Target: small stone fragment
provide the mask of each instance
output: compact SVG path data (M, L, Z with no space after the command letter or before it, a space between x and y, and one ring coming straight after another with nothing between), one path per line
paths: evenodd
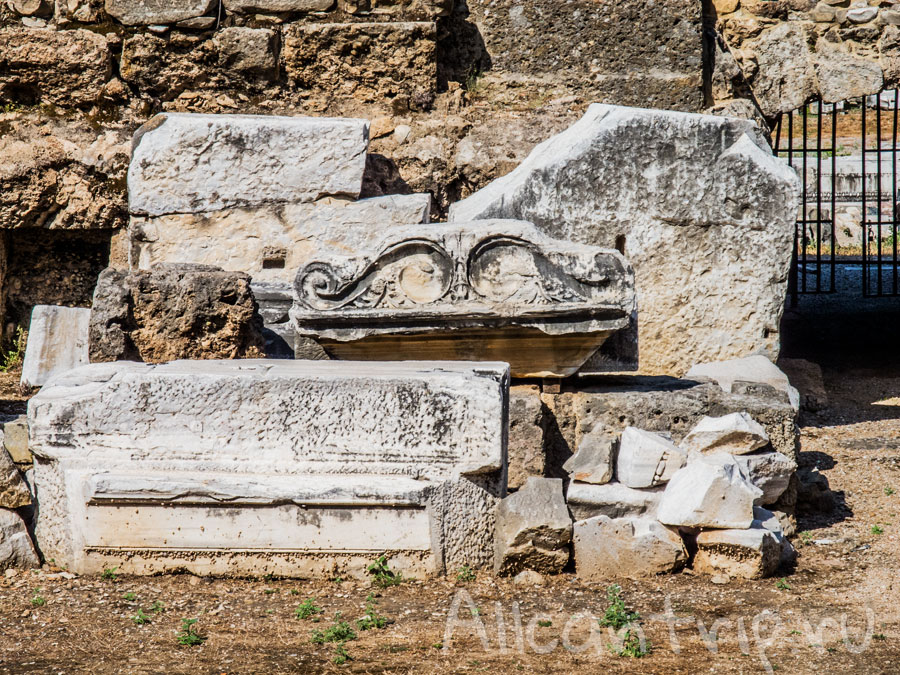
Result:
M518 586L540 586L544 585L544 576L533 570L524 570L516 575L513 580L513 583Z
M22 415L13 420L3 424L3 446L15 463L20 464L31 464L33 460L29 447L27 419L26 415Z
M37 568L40 564L34 546L22 518L14 511L0 508L0 569L8 570L10 568Z
M616 476L618 481L631 488L642 488L655 486L668 482L671 478L687 461L686 454L672 442L659 434L633 427L627 427L622 433L616 466Z
M585 483L598 484L608 483L613 478L613 459L615 451L616 439L602 427L597 427L582 438L578 445L577 452L564 463L563 469L569 473L572 480Z
M570 482L566 498L570 510L576 520L585 520L596 516L603 515L613 518L630 517L645 515L651 516L655 514L662 494L662 488L657 488L642 490L634 489L617 482L599 485L575 482Z
M8 453L0 447L0 508L14 509L29 505L32 501L31 493L19 470Z
M572 522L563 496L561 479L530 477L523 488L502 500L496 510L495 573L502 575L514 575L527 568L546 574L560 573L568 560L572 529Z
M762 491L750 483L735 463L723 464L703 458L690 463L678 471L667 484L659 505L657 518L666 525L690 527L732 528L737 529L750 527L753 519L753 506L756 499L762 495Z
M775 503L788 487L791 477L797 469L797 464L791 459L781 453L775 452L758 452L750 454L734 456L734 461L741 467L742 471L754 485L762 490L763 494L757 501L757 505L765 505Z
M779 536L755 522L750 529L729 529L705 530L697 536L698 550L693 563L696 572L711 574L727 574L732 577L751 579L757 579L769 576L775 572L781 562L782 546Z
M91 310L87 308L66 307L47 305L38 305L33 308L30 322L21 378L22 385L30 387L42 386L55 375L89 363L88 352L88 336Z
M733 384L738 381L767 384L788 395L789 401L796 410L799 406L800 400L798 391L792 386L784 372L764 355L754 355L749 357L697 364L691 367L684 377L688 379L711 380L716 382L726 393L734 393Z
M687 556L681 537L677 533L651 518L625 518L611 519L605 516L599 516L576 522L573 529L573 544L577 577L587 581L601 581L620 576L631 578L656 575L673 571L686 562Z
M736 455L747 454L765 446L770 442L766 430L745 412L740 412L718 417L703 417L681 442L681 446L687 453L694 452L704 453L725 452Z

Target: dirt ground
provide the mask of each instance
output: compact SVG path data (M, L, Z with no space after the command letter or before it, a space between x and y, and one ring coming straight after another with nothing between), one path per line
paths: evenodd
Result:
M614 638L596 624L606 607L606 583L586 584L569 575L545 579L542 586L521 586L479 572L474 580L409 581L381 590L367 582L272 579L203 579L186 574L152 577L75 577L53 567L0 578L0 673L92 673L519 672L753 673L757 672L892 673L900 670L900 582L897 578L900 528L900 372L836 370L826 372L830 408L803 420L801 463L819 468L836 492L837 507L832 513L801 516L796 568L769 580L716 582L689 572L638 581L619 581L626 604L640 614L650 654L638 660L613 654L609 647ZM352 624L365 614L368 595L375 614L391 621L386 627L360 631L342 646L349 660L337 665L338 646L312 642L313 631L330 628L337 614ZM197 646L179 646L177 635L183 619L198 619L194 626L205 640ZM310 598L323 610L315 620L295 618L295 609ZM15 388L0 384L9 407ZM141 613L149 620L140 626L132 618Z

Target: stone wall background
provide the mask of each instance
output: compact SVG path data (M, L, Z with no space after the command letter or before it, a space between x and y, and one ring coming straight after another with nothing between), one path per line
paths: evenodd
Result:
M818 5L808 0L665 0L576 0L563 4L546 0L194 0L4 0L0 10L0 250L27 251L55 274L17 272L18 284L0 263L0 290L6 336L27 317L34 300L82 306L90 299L80 280L69 295L57 287L95 267L74 253L85 245L89 261L106 250L109 237L125 224L125 178L133 130L160 111L367 117L373 122L364 197L390 193L431 192L435 219L443 219L450 204L514 168L537 143L575 122L592 101L761 118L794 108L816 92L839 99L895 85L900 71L900 14L888 0L873 0L871 9L834 0ZM87 244L73 235L71 249L65 249L66 232L95 231ZM47 229L62 233L41 239Z

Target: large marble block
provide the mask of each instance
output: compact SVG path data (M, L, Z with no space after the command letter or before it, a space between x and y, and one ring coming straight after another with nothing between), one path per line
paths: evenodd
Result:
M36 305L32 312L22 370L21 383L25 386L34 387L43 386L52 376L89 363L89 326L91 309L46 305Z
M564 376L574 373L613 333L628 326L635 308L634 275L628 262L617 251L552 239L538 232L531 223L493 219L485 221L391 228L378 242L361 242L353 253L334 251L313 259L296 272L291 322L298 335L315 338L331 356L341 359L380 360L398 358L508 361L513 376Z
M135 132L128 174L129 209L134 214L155 216L176 213L197 213L246 206L312 201L325 196L358 197L361 188L367 148L369 124L363 119L178 113L164 113L154 117Z
M389 555L391 567L419 577L467 566L489 566L493 556L494 508L505 491L508 367L499 363L419 362L367 363L244 360L240 361L179 361L158 365L122 362L84 366L54 380L29 402L29 424L39 513L36 535L43 554L76 572L91 573L113 565L127 573L150 573L183 568L199 574L277 574L290 576L360 574L377 555Z

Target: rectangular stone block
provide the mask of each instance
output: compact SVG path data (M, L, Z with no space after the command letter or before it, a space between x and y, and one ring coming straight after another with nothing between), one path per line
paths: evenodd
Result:
M166 114L156 116L135 133L128 175L129 207L132 213L153 216L176 213L197 213L235 207L312 201L325 196L357 197L361 188L368 140L367 120L244 115Z
M300 88L340 98L351 98L358 102L371 102L392 99L395 108L403 102L411 109L428 108L433 100L437 89L436 30L434 22L387 22L383 23L294 23L284 29L282 55L286 73L291 83Z
M505 488L508 366L496 363L422 362L364 363L245 360L241 361L179 361L157 366L124 362L88 365L54 380L29 402L30 441L35 457L35 484L40 510L36 534L44 555L78 573L94 573L112 565L127 573L152 573L179 568L202 574L273 574L297 576L365 573L365 566L381 554L389 555L392 567L414 576L428 576L466 564L478 567L490 564L493 552L494 509Z
M126 25L143 25L171 23L200 16L210 11L214 5L213 0L105 0L105 10L114 18Z
M33 387L43 386L51 377L88 363L90 309L44 305L36 305L32 312L22 371L21 382L24 386Z

